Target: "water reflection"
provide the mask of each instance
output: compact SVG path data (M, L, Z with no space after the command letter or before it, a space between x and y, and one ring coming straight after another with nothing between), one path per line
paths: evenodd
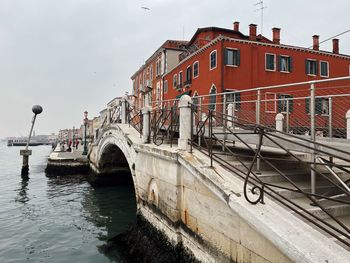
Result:
M28 188L29 176L27 175L22 175L21 178L20 188L16 191L18 191L18 195L16 197L16 202L19 202L24 204L29 201L29 199L27 193Z
M60 209L64 205L65 209L74 210L73 214L78 214L81 219L74 222L73 224L76 229L83 233L92 233L101 243L96 246L99 253L103 255L113 262L128 262L121 257L120 248L116 247L111 248L107 246L107 241L125 230L131 224L136 220L136 199L133 185L122 185L110 187L100 187L94 188L89 185L83 176L76 175L67 177L67 176L48 178L47 198L50 199L56 209ZM91 225L96 226L91 229Z

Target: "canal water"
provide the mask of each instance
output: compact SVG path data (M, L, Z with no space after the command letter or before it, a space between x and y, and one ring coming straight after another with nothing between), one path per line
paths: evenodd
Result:
M115 262L124 262L128 260L122 258L121 248L106 249L107 240L122 232L131 223L135 220L136 204L133 189L127 186L94 188L80 175L65 177L48 178L45 174L46 160L51 151L51 146L44 146L32 147L33 153L30 157L30 172L29 179L20 177L21 161L19 153L20 147L7 147L6 143L0 141L0 262Z

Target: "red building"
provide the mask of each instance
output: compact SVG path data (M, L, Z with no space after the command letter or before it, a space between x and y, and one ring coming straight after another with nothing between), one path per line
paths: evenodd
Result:
M339 54L339 39L333 39L333 48L332 52L323 51L319 50L319 37L314 34L312 48L305 48L282 44L280 42L280 28L272 28L272 40L257 34L257 26L253 24L249 25L249 35L245 35L239 31L239 22L235 22L232 29L212 27L198 29L186 46L186 50L179 55L179 64L164 75L163 79L165 88L163 99L170 100L185 94L192 96L213 95L202 99L203 103L214 109L221 110L219 105L223 102L223 96L214 96L214 94L231 91L237 91L261 87L323 79L349 76L350 56ZM291 102L290 115L299 121L298 125L305 125L309 120L305 117L308 113L308 98L296 100L291 98L307 97L310 93L309 86L301 85L282 89L271 89L260 94L265 102L261 110L265 119L270 123L274 121L276 113L285 111L285 104L282 99L286 98ZM350 93L349 81L337 82L336 89L326 88L328 84L318 84L317 96L324 96L341 93ZM243 104L243 100L256 100L256 92L242 93L237 92L232 99L242 101L239 112L255 112L255 103ZM333 108L335 114L344 117L346 112L350 107L350 96L340 105L335 104ZM316 112L320 115L328 115L328 99L319 98L316 102ZM318 121L321 127L324 121L321 116ZM305 119L304 124L300 119Z

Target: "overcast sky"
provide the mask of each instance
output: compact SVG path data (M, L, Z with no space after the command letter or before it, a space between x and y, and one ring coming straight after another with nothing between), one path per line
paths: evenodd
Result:
M59 129L77 127L82 123L84 110L88 110L89 117L96 116L112 98L122 95L131 89L130 77L155 50L167 39L190 39L198 27L213 26L231 28L234 21L241 21L240 30L247 35L249 23L258 23L258 33L261 29L260 12L253 11L259 6L254 6L259 0L91 0L0 0L0 110L1 114L0 137L28 135L32 115L31 108L33 104L41 104L45 111L38 117L35 129L37 134L57 133ZM281 27L281 43L307 47L312 46L312 35L320 34L320 41L350 29L350 22L348 15L350 8L350 0L265 0L264 25L264 35L271 39L271 27ZM350 54L350 32L339 37L341 53ZM319 46L324 50L331 51L331 41ZM150 11L140 8L143 6L149 7Z

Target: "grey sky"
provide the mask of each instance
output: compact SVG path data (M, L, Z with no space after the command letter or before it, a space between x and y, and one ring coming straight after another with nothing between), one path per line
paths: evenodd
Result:
M240 21L241 32L247 33L249 23L256 23L260 34L260 12L254 12L256 0L141 0L0 0L0 113L1 111L0 137L27 135L32 115L31 108L33 104L41 104L45 111L37 118L36 132L42 134L57 132L61 128L70 128L81 125L84 109L89 110L89 117L96 116L108 101L130 89L131 85L130 77L153 52L167 39L182 39L184 32L185 39L189 39L198 27L214 26L231 28L234 21ZM292 0L265 0L264 34L271 38L271 27L281 27L281 43L309 47L312 43L312 35L319 34L321 40L350 29L348 14L350 4L349 0ZM350 33L340 36L340 53L350 54ZM331 41L321 45L321 49L331 50ZM151 11L143 10L141 6L148 6Z

